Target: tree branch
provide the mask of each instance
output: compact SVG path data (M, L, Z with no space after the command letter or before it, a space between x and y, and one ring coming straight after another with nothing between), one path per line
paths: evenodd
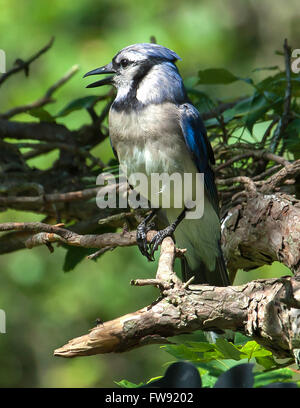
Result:
M290 110L292 93L291 78L291 49L286 39L285 38L283 47L284 51L285 61L286 83L286 87L284 100L283 113L274 132L271 143L270 148L271 152L275 152L281 138L284 134L286 128L288 124L290 117Z
M31 103L13 108L6 112L0 115L0 119L9 119L16 115L20 113L27 112L31 110L45 106L47 104L54 102L52 95L63 85L79 70L79 66L75 65L60 79L48 89L43 97Z
M149 283L159 287L161 294L160 298L154 303L135 312L104 323L95 327L87 334L71 340L65 345L54 351L54 356L71 357L126 351L149 344L162 344L169 343L168 337L185 333L191 333L199 329L203 330L230 329L250 336L280 357L293 357L293 349L300 348L300 332L299 328L300 310L300 281L295 278L285 278L253 281L245 285L231 287L217 287L202 285L190 285L186 287L175 274L173 268L176 253L174 244L171 238L166 238L162 244L158 270L155 280L150 279ZM148 281L144 279L143 286Z
M227 266L230 272L232 280L238 269L250 270L266 264L270 264L275 261L280 261L288 267L295 273L299 273L300 269L300 248L299 244L300 240L300 202L294 198L280 193L269 195L263 194L257 193L247 197L242 204L230 209L224 218L222 225L222 244L225 257L228 261Z
M40 57L43 54L49 50L52 46L54 42L54 37L52 37L47 45L45 46L35 54L27 60L26 61L18 60L20 63L5 73L1 75L0 80L0 85L12 75L18 72L25 70L25 72L29 72L28 71L30 64Z
M48 243L61 242L74 246L78 246L86 248L101 248L121 246L131 246L136 244L136 232L112 233L80 235L68 229L61 228L61 225L52 225L36 222L27 223L4 223L0 224L0 231L18 231L29 232L33 234L25 240L25 247L30 248Z

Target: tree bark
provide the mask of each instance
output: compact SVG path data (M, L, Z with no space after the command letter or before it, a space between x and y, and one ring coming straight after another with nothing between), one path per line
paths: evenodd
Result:
M149 280L149 284L153 284L160 288L161 296L156 302L135 312L98 325L87 334L72 340L54 352L55 356L70 357L127 351L133 348L156 343L164 344L170 342L166 338L185 333L191 333L196 330L221 330L230 329L250 336L281 358L292 357L294 352L300 348L300 277L285 277L274 279L253 281L241 286L217 287L182 283L173 270L174 260L177 254L172 238L167 238L162 243L161 254L156 279ZM147 280L131 282L138 286L146 285Z
M222 224L222 239L223 249L225 257L228 261L227 266L232 276L240 268L246 271L266 264L270 264L274 261L279 261L287 266L295 273L299 273L300 265L300 202L291 196L279 193L268 195L258 193L249 196L247 200L233 208L229 211Z

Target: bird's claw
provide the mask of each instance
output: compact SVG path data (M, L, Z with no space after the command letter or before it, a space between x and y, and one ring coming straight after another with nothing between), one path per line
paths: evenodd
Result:
M139 249L142 255L146 256L149 261L155 261L154 254L158 247L166 237L173 236L174 232L176 228L177 224L176 222L170 225L164 229L157 232L148 245L147 238L147 233L156 226L153 222L150 222L154 215L155 214L151 213L138 225L137 230L136 238Z
M154 257L150 255L149 248L149 246L147 242L147 233L156 226L153 222L147 224L147 220L145 219L138 225L137 230L136 238L138 246L139 249L142 254L142 255L146 256L149 261L154 261Z
M172 236L174 232L174 229L172 225L170 225L164 229L157 232L157 233L151 240L149 245L150 249L149 253L150 257L154 260L154 254L158 247L166 237Z

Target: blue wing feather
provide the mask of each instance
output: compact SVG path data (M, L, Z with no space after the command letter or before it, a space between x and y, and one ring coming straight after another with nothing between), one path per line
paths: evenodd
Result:
M204 174L204 180L206 189L208 192L212 203L217 213L219 213L218 195L214 179L214 173L210 165L215 163L214 154L211 146L206 134L206 130L199 113L194 106L188 103L180 105L180 121L181 127L185 141L195 163L199 172Z

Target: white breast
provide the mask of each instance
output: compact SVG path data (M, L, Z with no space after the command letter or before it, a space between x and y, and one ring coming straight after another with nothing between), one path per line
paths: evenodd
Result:
M170 174L177 173L196 173L196 168L187 149L179 123L177 107L169 103L162 105L151 105L145 109L130 113L122 112L111 110L109 117L109 127L112 144L117 152L121 167L126 170L129 177L133 174L140 173L147 175L149 186L151 182L150 178L152 173L166 173ZM136 190L143 194L133 181L132 183ZM163 192L164 185L161 190L154 192L158 194Z

